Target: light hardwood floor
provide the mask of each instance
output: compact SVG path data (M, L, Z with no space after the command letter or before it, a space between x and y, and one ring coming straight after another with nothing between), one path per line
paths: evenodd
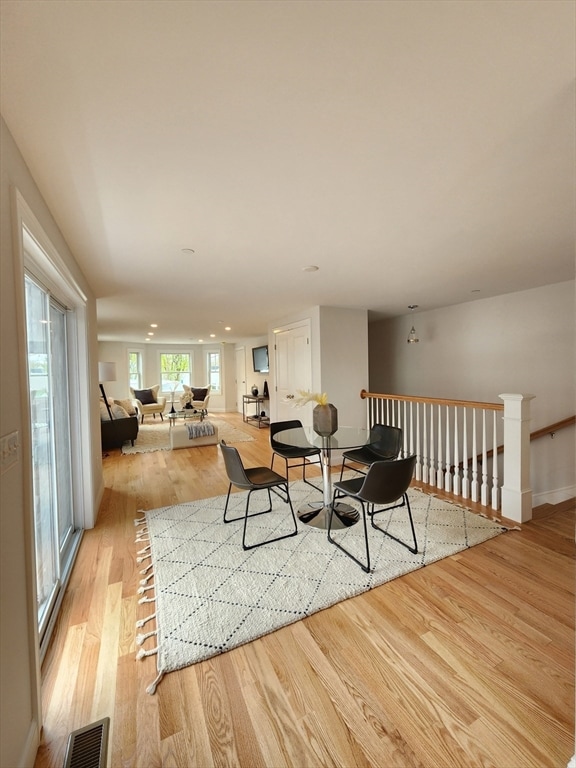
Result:
M209 766L318 768L324 766L391 768L410 766L432 767L565 768L574 751L574 504L460 554L431 565L220 656L166 676L153 697L144 691L156 674L155 656L136 662L135 622L151 608L137 604L139 574L133 521L139 510L225 493L228 485L217 446L200 448L126 456L112 450L103 460L106 489L96 528L86 532L43 670L44 733L35 768L61 768L69 732L108 714L112 720L108 762L110 766L205 768ZM247 465L269 464L268 430L244 425L238 415L225 417L257 439L236 445Z

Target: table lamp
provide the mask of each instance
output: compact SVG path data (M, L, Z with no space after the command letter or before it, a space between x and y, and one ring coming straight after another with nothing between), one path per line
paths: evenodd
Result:
M101 392L109 414L110 420L113 420L113 416L104 389L103 382L116 381L116 362L98 362L98 372Z

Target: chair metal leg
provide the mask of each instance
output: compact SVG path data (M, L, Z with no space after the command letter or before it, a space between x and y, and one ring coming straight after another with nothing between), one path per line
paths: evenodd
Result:
M289 480L289 470L292 468L297 468L301 466L303 467L303 473L302 480L307 484L316 490L322 493L322 488L318 488L316 485L306 478L305 471L306 466L306 462L304 459L303 464L289 465L289 460L285 458L285 472L287 483ZM273 451L271 462L270 469L273 469L274 461L276 455ZM288 503L288 499L282 496L278 493L285 503Z
M288 485L286 482L286 493L288 500L294 525L294 531L290 533L281 535L271 539L267 539L264 541L249 545L246 544L246 539L247 521L249 517L254 517L263 513L257 513L249 514L249 506L251 494L252 494L254 489L249 491L246 503L243 531L242 545L244 550L248 550L268 544L297 535L297 523L295 515L289 495ZM268 512L271 511L272 507L271 490L277 490L268 488L269 507ZM278 492L277 494L281 499L282 497Z
M327 533L328 540L347 555L363 569L366 573L370 573L370 560L366 512L364 502L360 501L362 509L366 554L366 564L363 563L337 541L332 538L331 534L331 530L336 494L335 494L330 508L330 512Z
M229 487L224 511L223 522L226 523L234 522L240 520L245 520L246 513L234 518L226 519L226 514L227 512L230 495L231 490L234 485L230 484ZM268 490L269 501L269 505L268 509L253 513L248 516L254 517L270 512L272 508L270 493L269 489L265 489ZM250 495L252 491L249 492L248 501Z
M371 520L372 527L384 534L405 547L413 554L418 554L418 548L414 524L407 492L402 496L402 503L379 509L374 509L374 505L372 505L372 511L369 513ZM383 512L392 510L403 506L407 507L408 514L410 522L413 540L414 543L412 547L408 544L387 531L376 525L374 521L374 515Z

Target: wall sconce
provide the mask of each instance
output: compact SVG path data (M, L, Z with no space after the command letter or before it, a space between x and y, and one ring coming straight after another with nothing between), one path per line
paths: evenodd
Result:
M407 339L407 343L411 344L412 343L417 343L419 342L419 338L417 337L416 332L414 325L413 324ZM418 307L418 305L409 305L408 308L412 311Z

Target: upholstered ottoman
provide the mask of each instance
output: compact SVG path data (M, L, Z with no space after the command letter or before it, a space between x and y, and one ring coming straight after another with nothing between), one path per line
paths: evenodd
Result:
M206 424L210 422L197 422L179 423L173 424L170 430L170 441L172 449L186 448L213 445L219 442L217 427L214 427L214 434L210 435L201 435L193 438L189 437L188 424Z

